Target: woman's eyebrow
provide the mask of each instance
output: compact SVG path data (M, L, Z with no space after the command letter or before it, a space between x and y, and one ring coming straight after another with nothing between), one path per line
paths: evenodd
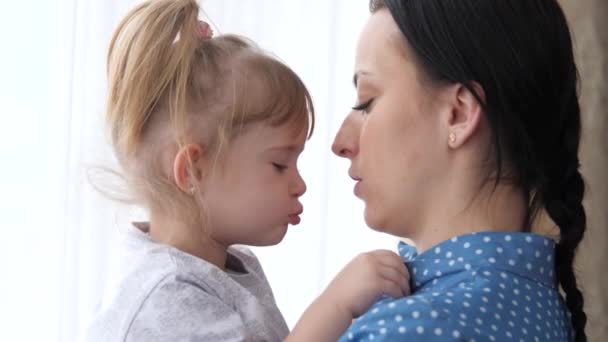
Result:
M358 79L362 76L369 76L370 74L370 72L364 70L360 70L356 72L353 77L353 84L355 87L356 88L358 84Z

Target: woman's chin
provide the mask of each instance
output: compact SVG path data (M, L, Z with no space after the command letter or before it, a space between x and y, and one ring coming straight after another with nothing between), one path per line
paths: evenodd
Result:
M384 211L373 210L367 206L365 209L364 216L366 224L369 228L375 231L395 236L401 238L405 236L410 236L412 232L406 228L411 225L407 222L395 220L397 218L393 216L391 221Z
M380 215L381 213L373 209L366 205L364 213L364 218L367 226L373 230L380 232L386 232L386 220Z

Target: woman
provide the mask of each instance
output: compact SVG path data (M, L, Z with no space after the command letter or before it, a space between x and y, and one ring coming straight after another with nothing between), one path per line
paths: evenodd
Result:
M568 26L556 0L371 0L371 15L360 37L356 57L354 82L357 90L357 103L336 135L333 152L351 161L350 176L356 181L355 194L365 202L365 220L371 228L413 241L416 248L403 244L399 248L411 274L412 296L400 299L382 299L349 327L342 340L375 340L558 341L586 341L584 330L586 318L572 265L576 249L586 229L585 214L582 204L584 185L579 169L580 114L577 91L577 74ZM560 230L556 240L530 232L540 213L544 211Z

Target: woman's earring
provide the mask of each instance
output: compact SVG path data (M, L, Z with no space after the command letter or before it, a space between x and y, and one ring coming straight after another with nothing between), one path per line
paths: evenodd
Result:
M196 191L196 189L194 185L190 187L189 190L190 195L194 196Z
M456 141L456 134L454 132L450 132L449 135L449 142L450 144L454 144Z

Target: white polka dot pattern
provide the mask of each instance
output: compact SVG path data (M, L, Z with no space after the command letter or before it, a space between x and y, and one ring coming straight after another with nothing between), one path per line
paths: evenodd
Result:
M569 312L554 284L553 260L555 244L548 238L536 234L487 232L469 234L453 238L438 245L419 255L413 247L400 242L399 251L410 271L412 295L398 299L384 297L351 325L340 341L420 341L572 341L572 331Z

